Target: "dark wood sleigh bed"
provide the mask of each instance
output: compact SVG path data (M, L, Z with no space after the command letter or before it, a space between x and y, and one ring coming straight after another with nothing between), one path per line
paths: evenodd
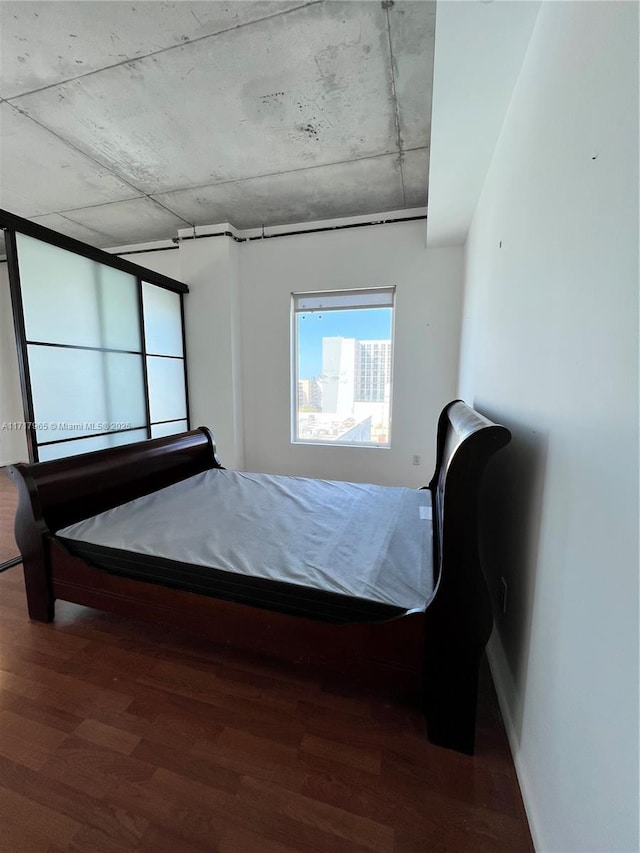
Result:
M23 560L29 617L41 622L52 622L57 599L191 631L220 644L227 644L393 690L417 697L426 718L430 742L470 754L474 749L479 662L493 626L491 603L479 557L477 519L480 480L488 459L511 439L508 429L492 423L459 400L444 408L438 424L436 471L429 485L433 507L434 594L426 610L383 621L376 614L347 625L301 615L279 606L277 594L273 606L237 599L227 591L202 593L101 569L71 552L55 534L65 527L220 466L212 434L204 427L186 433L44 463L11 466L10 472L20 492L15 531Z

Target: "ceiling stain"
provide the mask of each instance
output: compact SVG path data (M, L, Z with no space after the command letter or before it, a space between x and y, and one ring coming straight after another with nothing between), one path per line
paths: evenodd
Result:
M316 127L309 123L301 126L300 125L298 129L309 138L318 141L319 137L318 131Z

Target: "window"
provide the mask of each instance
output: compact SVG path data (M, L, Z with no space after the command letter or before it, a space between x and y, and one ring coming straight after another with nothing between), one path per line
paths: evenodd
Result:
M390 443L393 348L393 314L395 287L292 294L292 442L388 447Z

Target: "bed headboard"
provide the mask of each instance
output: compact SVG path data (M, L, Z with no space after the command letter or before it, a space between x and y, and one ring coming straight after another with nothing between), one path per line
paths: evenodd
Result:
M503 426L495 424L460 400L454 400L443 409L438 424L436 469L428 488L432 491L434 536L434 563L436 592L432 606L437 612L430 614L435 617L440 606L445 609L450 598L468 600L468 611L457 629L462 633L470 633L486 642L490 634L493 621L489 596L479 556L478 525L478 507L482 474L489 459L512 439L510 431Z

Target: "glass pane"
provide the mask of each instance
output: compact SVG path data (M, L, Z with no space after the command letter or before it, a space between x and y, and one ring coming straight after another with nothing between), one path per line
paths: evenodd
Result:
M155 357L147 357L147 366L150 410L152 422L166 421L186 418L186 408L184 363L182 359Z
M325 443L389 446L392 366L392 308L375 308L355 310L333 310L327 313L296 313L295 318L296 352L295 440Z
M114 268L97 264L99 307L102 347L141 352L138 292L138 285L135 277Z
M145 425L146 419L142 358L137 355L30 345L28 352L38 442Z
M147 353L158 355L166 355L183 356L183 346L180 301L180 297L177 293L143 282L143 306L146 349Z
M27 340L82 346L118 348L141 351L136 290L137 284L135 277L57 247L18 233L17 240L22 297Z
M128 428L146 425L147 421L143 371L143 360L141 356L119 353L105 353L104 358L104 367L106 406L107 417L102 419L116 424L115 429L126 428L121 425L126 423Z
M64 458L94 451L141 441L148 439L146 429L124 432L106 436L100 436L57 444L42 446L38 449L39 461L49 461L55 459Z
M186 431L188 428L186 419L162 424L151 425L151 432L152 438L157 438L171 435Z

